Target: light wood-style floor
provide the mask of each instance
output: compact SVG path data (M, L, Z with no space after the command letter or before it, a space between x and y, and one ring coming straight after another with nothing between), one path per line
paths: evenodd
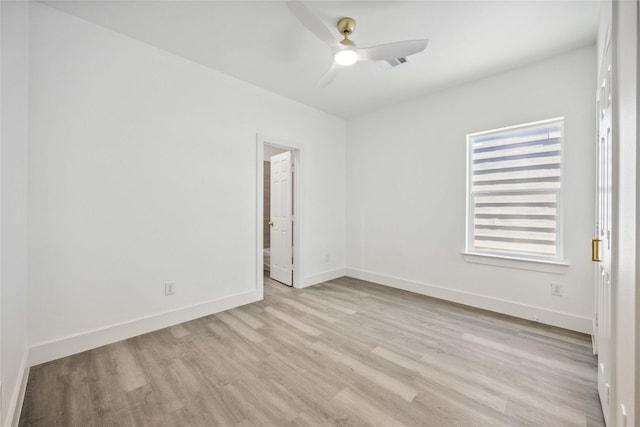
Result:
M478 426L604 426L596 390L596 363L588 336L523 321L353 279L342 278L300 291L265 280L265 300L54 361L32 368L19 426L234 426L283 425Z

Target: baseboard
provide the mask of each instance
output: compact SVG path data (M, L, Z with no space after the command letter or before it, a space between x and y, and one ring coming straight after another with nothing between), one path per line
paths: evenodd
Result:
M312 275L306 276L304 277L302 286L299 286L299 288L303 288L334 279L345 276L345 268L339 268L333 270L327 271Z
M530 320L537 318L538 322L588 334L592 334L592 319L573 314L555 311L543 308L477 294L409 280L351 268L346 268L345 275L351 277L368 281L387 286L437 298L516 317Z
M16 427L18 426L25 395L29 372L29 350L25 348L19 371L20 375L17 380L7 409L6 421L6 425L12 427Z
M30 352L30 362L32 366L95 348L118 341L212 314L257 301L262 300L262 294L260 290L252 290L230 296L216 299L129 321L38 344L31 347Z

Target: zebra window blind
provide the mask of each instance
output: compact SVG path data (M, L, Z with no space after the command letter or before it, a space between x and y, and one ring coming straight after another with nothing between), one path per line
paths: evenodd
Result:
M559 235L559 210L561 190L563 119L554 119L499 130L468 135L469 181L467 251L471 252L558 260L562 256Z

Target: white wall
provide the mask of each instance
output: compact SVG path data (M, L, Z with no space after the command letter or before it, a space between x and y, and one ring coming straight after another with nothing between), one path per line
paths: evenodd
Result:
M1 13L1 77L0 193L1 204L0 241L0 317L1 367L0 378L2 385L0 426L13 425L19 415L26 382L26 370L28 366L27 327L27 169L28 127L28 57L29 27L27 3L1 1L0 5Z
M351 120L348 124L347 165L347 271L349 275L526 318L538 317L540 321L590 333L593 308L593 276L589 247L593 226L594 196L594 97L596 49L593 45L551 59L435 94ZM565 116L564 175L565 257L570 266L564 275L468 263L461 255L465 248L466 134L545 119ZM550 296L551 281L564 284L564 297Z
M339 276L344 272L345 200L345 145L346 125L344 121L40 4L34 4L31 19L31 139L29 163L29 248L29 327L33 363L40 362L260 298L261 290L257 289L256 218L261 207L256 204L257 133L286 140L301 151L303 193L302 197L303 277L309 285L317 276L333 270ZM175 282L175 296L164 297L164 282ZM331 251L331 263L325 262L324 249Z

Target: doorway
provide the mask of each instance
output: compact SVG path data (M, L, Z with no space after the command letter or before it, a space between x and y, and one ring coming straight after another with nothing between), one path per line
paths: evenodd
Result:
M293 225L292 221L293 213L293 187L292 183L293 173L291 151L286 149L265 144L264 151L264 187L263 207L264 215L263 246L265 275L276 281L289 286L293 286Z
M258 282L263 288L265 280L292 287L300 287L300 269L299 244L300 240L299 213L299 196L300 190L299 167L299 149L283 141L258 135L257 141L258 173L257 194L258 208Z

